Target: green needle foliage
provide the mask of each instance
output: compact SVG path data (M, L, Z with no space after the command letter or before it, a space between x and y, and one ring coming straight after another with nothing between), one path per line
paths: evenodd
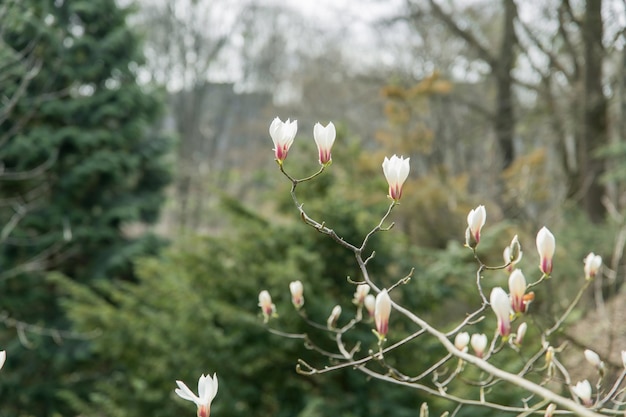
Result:
M108 416L169 416L195 413L194 404L181 400L173 394L176 379L184 380L194 390L200 374L217 372L220 388L212 407L212 416L297 416L306 417L334 415L351 416L414 416L423 398L416 391L391 387L349 369L316 376L301 376L294 371L297 357L320 367L333 363L318 353L305 348L301 339L286 338L269 333L263 324L258 305L258 293L264 288L271 293L280 316L269 321L270 327L294 333L307 333L315 344L329 351L336 351L333 340L325 331L313 329L299 317L290 301L289 282L298 279L304 283L305 311L309 318L323 325L335 303L341 304L344 312L338 321L341 326L354 316L356 308L351 302L355 287L346 282L347 275L357 280L352 254L299 222L277 224L248 211L230 199L227 211L238 213L227 233L216 236L188 238L165 251L157 258L147 258L137 263L138 283L104 283L94 289L57 277L56 282L63 282L67 291L66 308L79 331L101 333L89 344L102 377L94 377L92 394L86 402L67 393L79 413L90 416L97 411ZM392 282L389 266L407 254L405 242L396 235L382 233L372 240L372 246L380 261L372 264L372 272ZM375 215L356 215L351 204L334 204L328 199L333 222L341 225L342 235L350 238L364 235L363 223L376 224ZM361 356L376 348L377 338L372 334L373 322L365 320L348 339L350 347L356 338L363 342ZM402 362L420 364L428 354L416 347L402 351ZM407 323L395 322L392 317L391 332L394 339L406 333ZM423 297L424 309L437 299Z
M0 242L0 309L14 319L41 327L37 330L67 329L68 324L58 307L56 286L45 282L44 275L51 270L59 271L73 280L87 284L113 278L134 279L130 263L136 256L154 252L162 243L154 237L134 231L157 219L164 188L170 178L169 167L164 158L170 147L169 139L151 134L149 128L160 114L160 98L137 83L135 70L142 60L139 41L127 25L128 10L121 9L114 0L51 1L21 0L4 2L0 48L0 56L6 57L0 78L0 89L3 95L17 100L0 125L0 157L4 170L0 178L0 226L6 225L20 212L20 221ZM10 360L0 381L2 416L39 416L70 415L58 393L63 388L80 394L85 385L75 371L91 359L82 344L64 334L48 337L10 327L0 329L0 347L10 352ZM22 82L31 68L39 68L27 84ZM7 173L25 174L11 177Z

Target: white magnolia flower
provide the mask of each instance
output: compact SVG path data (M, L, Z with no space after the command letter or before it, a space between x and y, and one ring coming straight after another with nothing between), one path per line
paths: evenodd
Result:
M332 161L331 154L331 149L334 143L336 136L336 130L334 124L330 121L326 127L322 126L320 123L316 123L314 127L314 139L318 148L319 158L319 163L322 165L327 165Z
M601 256L595 254L592 252L587 255L584 262L584 266L585 278L589 280L596 276L602 264L602 260Z
M401 155L401 157L394 155L390 158L385 157L382 165L384 174L389 186L389 197L396 201L400 200L402 193L402 187L408 176L410 169L409 158L404 159Z
M578 382L572 389L575 395L580 398L584 405L591 405L591 401L592 389L590 384L588 380L584 380Z
M297 130L297 120L291 121L288 118L286 122L282 122L277 116L272 122L269 129L269 132L274 144L275 148L274 148L276 160L281 164L286 159L289 149L293 143Z
M211 376L202 374L199 379L198 384L198 397L181 381L177 380L176 382L178 387L175 392L178 396L186 400L193 402L197 405L197 417L210 417L210 409L211 403L218 391L218 380L216 374L214 374L212 379Z

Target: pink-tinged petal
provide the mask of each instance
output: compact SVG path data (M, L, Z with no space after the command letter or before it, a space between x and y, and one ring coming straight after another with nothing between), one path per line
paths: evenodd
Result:
M503 289L499 287L497 287L492 290L490 298L490 303L493 310L496 315L498 323L498 332L503 337L507 337L510 332L510 301L509 297Z
M526 281L523 274L521 270L515 269L511 274L509 278L509 289L511 301L511 306L514 312L519 313L524 313L526 308L526 304L524 302L524 297L526 289Z
M396 201L400 199L402 195L402 188L404 183L408 177L410 170L410 158L397 157L395 154L390 158L385 157L382 165L384 174L389 186L389 197Z
M540 269L546 276L551 274L553 267L553 257L555 252L556 244L554 235L544 226L538 233L536 239L536 244L540 259Z
M375 320L377 332L382 336L386 335L388 331L388 327L390 314L391 310L391 300L386 289L384 289L376 296L375 313Z

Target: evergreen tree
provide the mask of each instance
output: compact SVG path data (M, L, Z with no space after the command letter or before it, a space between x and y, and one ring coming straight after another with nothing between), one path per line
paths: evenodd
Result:
M53 270L85 284L113 278L134 279L129 263L136 256L154 252L162 243L154 236L136 231L156 220L170 174L164 157L169 149L169 139L152 134L149 128L159 115L160 101L156 95L138 84L136 71L141 63L140 43L126 21L130 10L118 7L114 0L74 0L70 1L36 0L2 1L0 56L12 58L3 62L0 95L16 99L0 122L0 161L5 175L0 175L0 227L18 219L7 236L0 237L0 311L15 320L36 325L45 333L54 328L67 329L67 322L57 306L57 288L45 280L46 273ZM10 358L0 380L2 416L39 416L68 415L68 409L58 392L65 389L80 394L86 385L74 371L89 359L83 342L64 337L41 336L19 326L0 329L0 347L7 350Z

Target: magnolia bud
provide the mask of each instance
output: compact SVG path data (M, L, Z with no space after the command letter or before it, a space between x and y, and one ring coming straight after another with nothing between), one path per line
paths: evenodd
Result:
M477 357L482 358L485 350L487 346L488 342L487 336L484 334L473 334L471 337L470 343Z
M511 272L516 264L522 259L523 254L521 250L521 246L518 239L518 235L515 235L511 242L509 246L505 247L503 254L503 258L506 265L507 264L506 271Z
M592 389L590 384L588 380L584 380L577 383L572 389L575 395L580 398L580 399L585 406L589 406L592 404L591 397L592 393Z
M602 374L604 373L604 362L602 361L597 353L589 349L584 350L584 355L587 361L593 366L597 368L601 375Z
M470 335L466 332L461 332L456 335L455 339L454 344L457 349L461 351L466 351L470 340Z
M585 279L589 280L593 279L597 274L602 264L602 258L598 255L596 255L592 252L586 256L584 263L584 267Z
M515 313L524 313L526 308L526 304L524 302L524 297L526 289L526 281L524 275L520 269L515 269L511 274L508 281L509 287L511 306Z
M536 239L536 244L537 248L540 258L540 264L539 266L544 275L549 276L552 270L553 266L553 258L555 251L555 238L553 234L544 226L538 233Z
M468 224L468 228L466 230L466 245L471 248L476 248L476 247L480 241L480 236L481 230L484 225L486 221L486 211L484 205L480 205L469 212L467 219Z
M298 311L304 304L303 289L303 284L298 280L290 283L289 285L292 298L292 303Z
M376 300L374 295L370 294L369 294L365 297L364 301L364 305L368 312L370 317L374 317Z
M353 301L353 303L357 305L361 305L364 303L365 299L368 294L370 290L370 286L367 284L361 284L357 286L354 296Z
M522 343L526 332L527 330L527 324L528 323L524 322L519 325L519 326L517 330L516 335L514 342L516 346L521 346Z
M331 313L327 320L327 327L330 329L336 328L335 327L338 319L341 314L342 310L341 306L337 305L336 305L331 312Z
M267 322L271 316L272 317L276 315L276 308L272 301L271 297L268 291L264 290L259 293L259 305L261 308L264 317L264 321Z
M491 306L497 318L497 324L498 332L503 338L507 338L510 333L511 326L510 325L510 305L511 305L509 297L503 289L498 286L491 291L490 302Z
M428 404L424 402L421 406L420 408L420 412L419 417L428 417L429 415L429 411Z
M556 410L556 404L552 403L546 408L546 411L544 415L544 417L553 417L554 413Z
M388 330L389 319L391 310L391 300L386 289L384 289L376 296L375 311L375 318L376 330L378 334L381 338L387 334Z

